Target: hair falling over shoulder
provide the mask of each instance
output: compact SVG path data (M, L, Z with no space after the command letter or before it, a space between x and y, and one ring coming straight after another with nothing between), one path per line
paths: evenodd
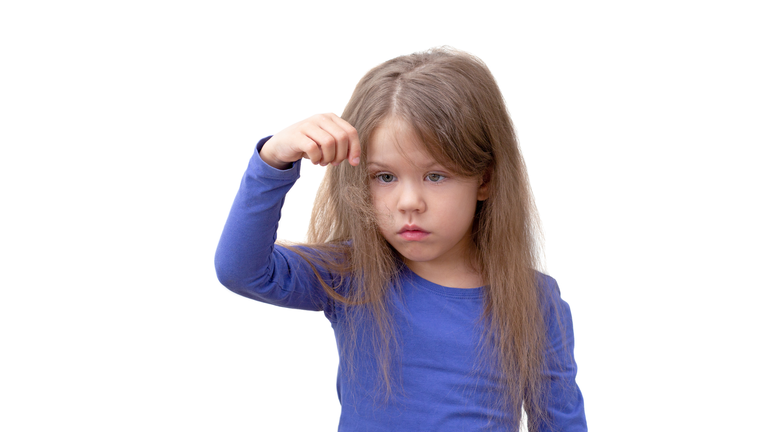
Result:
M308 234L312 255L301 253L310 262L321 263L352 279L353 291L344 294L323 283L328 294L348 309L350 320L374 323L374 335L382 381L390 393L392 355L397 352L388 309L388 295L401 263L397 254L379 232L369 190L366 163L366 144L378 126L390 116L410 123L435 160L459 175L484 177L489 183L490 197L477 206L473 235L479 254L477 261L486 287L484 323L487 332L482 355L504 374L508 400L498 401L520 421L524 404L531 430L546 419L543 400L547 390L543 374L547 334L547 294L538 284L540 238L537 213L530 188L525 165L505 103L495 79L482 61L468 54L450 49L434 49L392 59L370 70L357 85L341 117L357 129L362 148L361 166L353 167L347 163L328 167L316 198ZM347 348L352 356L356 325L352 325Z

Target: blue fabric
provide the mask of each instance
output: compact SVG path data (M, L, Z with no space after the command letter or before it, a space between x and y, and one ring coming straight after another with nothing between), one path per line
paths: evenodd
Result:
M500 410L496 403L503 395L499 372L479 355L482 339L483 288L465 289L444 287L423 279L403 265L400 292L394 294L392 311L399 344L394 367L393 394L385 403L381 396L381 385L372 348L362 339L354 354L355 376L352 380L342 357L336 384L341 405L340 431L495 431L508 430L511 413ZM226 224L216 254L216 269L220 282L236 293L260 301L284 307L322 311L330 321L340 345L348 329L342 307L327 297L309 265L295 253L274 244L281 208L285 195L299 176L300 160L287 170L277 170L264 163L257 154L267 137L260 141L247 169ZM560 299L558 286L552 277L542 275L542 283L552 290L557 303L549 314L560 313L567 340L563 342L555 320L550 320L550 348L547 353L550 364L566 361L565 367L551 367L547 373L552 384L547 409L553 420L553 431L587 431L582 395L575 382L576 364L572 361L573 345L572 321L568 305ZM319 269L322 277L330 282L334 277L324 269Z

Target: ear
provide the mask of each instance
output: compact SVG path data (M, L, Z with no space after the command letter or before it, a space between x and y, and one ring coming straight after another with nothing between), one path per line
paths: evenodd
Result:
M484 201L488 199L490 195L490 184L492 172L492 167L488 167L480 180L480 185L478 189L477 198L478 201Z

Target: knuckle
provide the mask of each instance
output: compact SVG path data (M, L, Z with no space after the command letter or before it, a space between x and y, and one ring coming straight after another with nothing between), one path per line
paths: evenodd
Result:
M327 137L323 137L318 140L318 144L322 147L329 147L335 144L335 140L333 136L325 136Z
M349 138L348 134L343 131L339 131L334 134L336 142L341 143L345 143L347 142Z

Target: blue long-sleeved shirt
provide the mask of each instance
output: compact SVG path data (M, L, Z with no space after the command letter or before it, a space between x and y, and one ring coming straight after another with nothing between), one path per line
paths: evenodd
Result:
M274 244L283 199L299 175L299 163L286 170L277 170L264 163L257 154L266 139L260 141L247 169L226 224L216 254L216 269L220 281L234 292L253 299L284 307L324 311L336 334L341 358L336 387L341 405L340 431L409 431L418 430L441 431L499 431L508 429L511 413L504 411L496 402L504 396L500 372L481 357L479 350L482 344L483 288L466 289L444 287L423 279L404 266L400 275L400 291L392 297L391 307L398 344L393 381L394 387L390 400L384 401L374 351L365 338L360 340L353 357L355 373L352 378L346 366L342 344L348 331L345 309L326 295L309 265L295 253ZM565 367L551 368L546 372L552 384L547 409L553 421L554 430L587 431L581 392L575 382L576 365L573 361L573 333L569 307L560 297L556 281L542 274L542 283L556 292L557 308L565 328L565 339L554 321L550 323L549 359L566 360ZM330 282L335 276L320 268L321 276Z

